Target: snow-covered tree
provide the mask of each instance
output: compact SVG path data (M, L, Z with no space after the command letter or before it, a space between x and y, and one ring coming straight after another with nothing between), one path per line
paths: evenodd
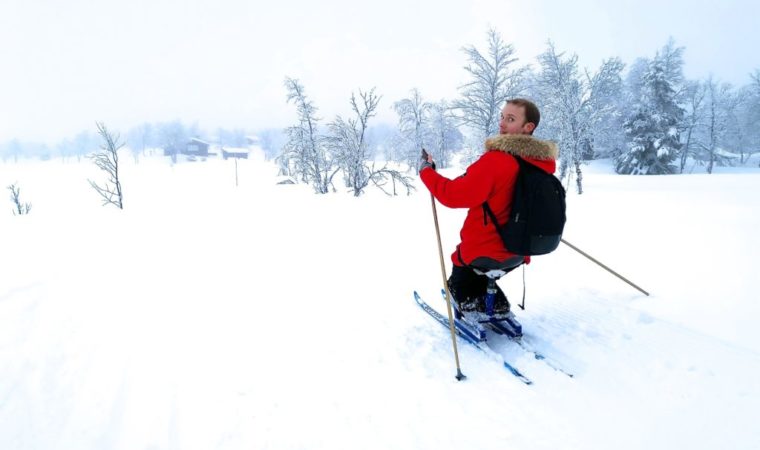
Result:
M93 151L99 148L100 144L99 140L99 136L87 130L83 130L75 135L72 141L73 152L77 157L77 162L81 161L81 157L88 155Z
M432 105L423 98L418 89L414 88L410 93L410 97L398 101L394 103L393 108L398 116L398 124L399 134L401 138L400 146L397 151L400 160L404 161L411 167L416 167L416 164L419 160L422 148L430 147L431 140L430 123L430 117Z
M98 148L98 142L96 137L87 131L82 131L76 135L73 139L68 138L57 143L55 147L63 162L68 158L72 156L76 156L78 162L81 161L81 157L90 153L94 150Z
M359 91L358 97L352 93L350 101L353 117L346 119L340 116L328 125L330 134L326 137L327 145L331 151L335 160L345 175L346 186L350 188L355 196L360 196L368 185L373 184L389 194L385 187L390 180L394 188L392 194L396 194L396 182L406 188L408 194L413 188L411 178L385 166L377 167L373 161L373 156L368 137L369 119L375 116L380 97L372 89L368 92Z
M289 168L292 163L293 173L303 181L310 183L317 193L328 193L332 185L332 179L339 170L328 151L324 138L320 133L318 128L320 120L317 116L317 108L310 99L306 96L304 88L298 80L287 77L284 82L287 92L287 102L296 105L299 124L286 128L287 141L283 148L283 152L280 158Z
M154 145L155 138L153 125L149 123L144 123L130 129L127 133L127 144L131 151L136 163L138 160L140 155L144 154L146 149L147 148Z
M48 160L51 158L53 151L47 144L37 142L19 141L18 139L14 139L5 143L5 146L0 146L0 153L2 153L3 161L7 161L9 158L13 158L14 162L18 162L19 157L30 158L38 158L41 160Z
M575 169L577 192L582 193L582 176L581 163L585 157L591 157L596 136L607 137L604 133L616 121L610 120L619 114L619 104L618 99L622 84L621 74L624 64L617 58L605 60L597 72L593 75L587 71L582 74L578 71L577 55L566 56L558 52L550 41L547 50L539 56L541 72L537 76L534 88L540 97L542 106L542 122L541 135L546 136L558 142L560 149L560 179L569 178L569 168Z
M706 171L711 174L717 161L723 158L717 151L722 147L729 132L729 122L734 115L739 99L732 91L731 85L724 83L719 83L711 77L705 82L706 98L705 104L704 131L705 138L701 146L701 159L706 162Z
M450 105L444 99L439 102L431 104L430 113L430 131L431 147L428 148L435 160L438 167L445 168L450 166L454 151L461 149L464 139L456 124L457 120Z
M188 129L180 120L175 120L170 122L160 123L156 125L156 132L155 136L157 145L163 148L165 153L171 156L172 162L177 162L177 156L180 152L182 148L189 140L192 135L193 130Z
M741 155L742 163L749 159L752 154L760 151L760 70L756 70L751 76L752 83L744 88L742 94L744 101L738 117L745 133L745 145L740 146L739 150Z
M370 182L371 174L367 165L369 158L368 143L366 139L369 119L376 115L376 111L380 98L375 93L374 88L367 92L359 91L359 99L352 93L350 103L354 117L345 119L338 115L328 126L330 132L327 138L327 143L337 163L341 168L345 176L346 186L352 189L355 196L359 196Z
M629 104L635 104L642 98L642 94L644 87L644 76L648 70L652 60L648 58L637 58L630 66L625 79L625 90L626 102Z
M371 126L368 131L368 138L372 155L374 159L383 159L389 161L395 160L394 153L393 155L395 140L399 133L395 124L385 123L376 123Z
M697 81L687 82L684 92L685 104L685 113L683 125L682 135L685 134L685 141L680 153L680 161L679 172L683 174L688 158L694 154L695 150L699 145L699 129L701 126L704 114L704 107L706 90L704 83Z
M725 147L734 153L738 153L739 157L738 164L744 164L752 153L753 139L753 133L747 121L747 114L749 97L745 96L746 90L743 88L733 92L736 102L734 109L728 111L727 133L723 140Z
M75 153L74 152L72 141L69 139L65 139L62 141L57 143L55 147L63 162L65 163L67 158Z
M0 143L0 158L1 156L4 163L5 163L13 156L12 141L8 141L10 142L6 142Z
M23 153L23 149L21 143L17 139L13 139L7 146L7 153L13 157L14 163L18 163L18 157Z
M525 87L524 76L527 68L515 66L518 60L513 46L504 42L500 34L494 28L487 31L488 48L486 52L481 52L474 46L465 47L463 51L467 56L468 63L464 68L470 76L470 81L459 87L462 97L453 102L453 108L457 111L459 120L470 128L473 134L473 141L478 143L475 152L479 153L483 141L486 137L497 134L501 109L507 99L516 97L522 93ZM468 159L472 159L474 155L470 155Z
M286 141L286 137L281 129L269 128L258 131L257 134L262 149L266 158L269 159L275 158L280 152Z
M217 135L220 146L235 147L244 147L247 143L246 138L246 134L245 130L241 128L231 129L219 128L217 131Z
M672 163L678 158L682 145L680 141L680 131L683 126L684 110L678 102L683 93L682 57L683 47L676 48L671 40L649 63L641 78L640 93L633 106L633 112L624 121L624 130L627 140L627 150L616 159L616 172L623 174L675 174L676 168Z

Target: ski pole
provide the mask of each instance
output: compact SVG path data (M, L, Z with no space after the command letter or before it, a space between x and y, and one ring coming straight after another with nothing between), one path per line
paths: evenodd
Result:
M457 372L456 379L460 381L467 378L462 372L460 366L455 329L449 290L446 280L446 275L441 240L440 231L434 197L431 192L431 202L436 232L439 256L442 278L443 283L446 294L447 314L448 312L449 325L452 341Z
M647 296L650 294L644 290L633 283L624 277L620 275L605 265L589 255L570 243L563 239L560 241L565 244L582 255L589 259L609 272Z
M454 353L457 372L456 379L460 381L467 378L461 371L459 359L454 321L451 303L451 296L446 278L446 274L441 239L440 230L434 196L431 191L431 203L437 240L439 259L443 284L446 295L446 300L449 325ZM429 160L429 155L423 147L421 154L422 160Z

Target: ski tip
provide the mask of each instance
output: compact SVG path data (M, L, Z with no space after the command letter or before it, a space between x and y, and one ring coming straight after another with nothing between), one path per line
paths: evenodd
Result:
M516 377L522 382L527 385L531 385L533 384L532 380L528 378L519 371L514 367L508 363L509 362L504 361L504 367L508 370Z

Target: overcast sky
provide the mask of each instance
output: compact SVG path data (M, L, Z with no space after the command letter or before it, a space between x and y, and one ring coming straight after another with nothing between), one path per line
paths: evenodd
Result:
M379 119L396 121L390 105L416 87L428 99L455 98L458 86L465 80L463 46L471 44L484 49L486 30L492 26L516 49L522 63L533 63L550 38L560 50L578 53L582 65L595 69L604 57L620 56L626 64L641 56L651 57L672 36L678 45L685 46L686 76L691 78L714 77L740 85L749 82L749 73L760 67L758 54L760 2L735 0L709 2L698 0L574 0L509 0L437 1L387 0L369 3L356 0L289 1L225 0L0 0L0 142L14 138L52 143L86 129L94 130L94 120L103 121L111 128L124 131L137 123L178 119L212 130L217 127L255 129L286 126L295 120L295 108L285 102L284 76L299 78L326 120L348 112L348 98L353 90L375 87L382 96Z

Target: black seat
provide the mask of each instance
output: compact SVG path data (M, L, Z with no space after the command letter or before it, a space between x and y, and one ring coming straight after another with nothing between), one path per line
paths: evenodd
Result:
M524 261L524 256L517 255L502 261L497 260L487 257L478 257L469 264L474 270L484 273L494 270L507 272L521 265Z

